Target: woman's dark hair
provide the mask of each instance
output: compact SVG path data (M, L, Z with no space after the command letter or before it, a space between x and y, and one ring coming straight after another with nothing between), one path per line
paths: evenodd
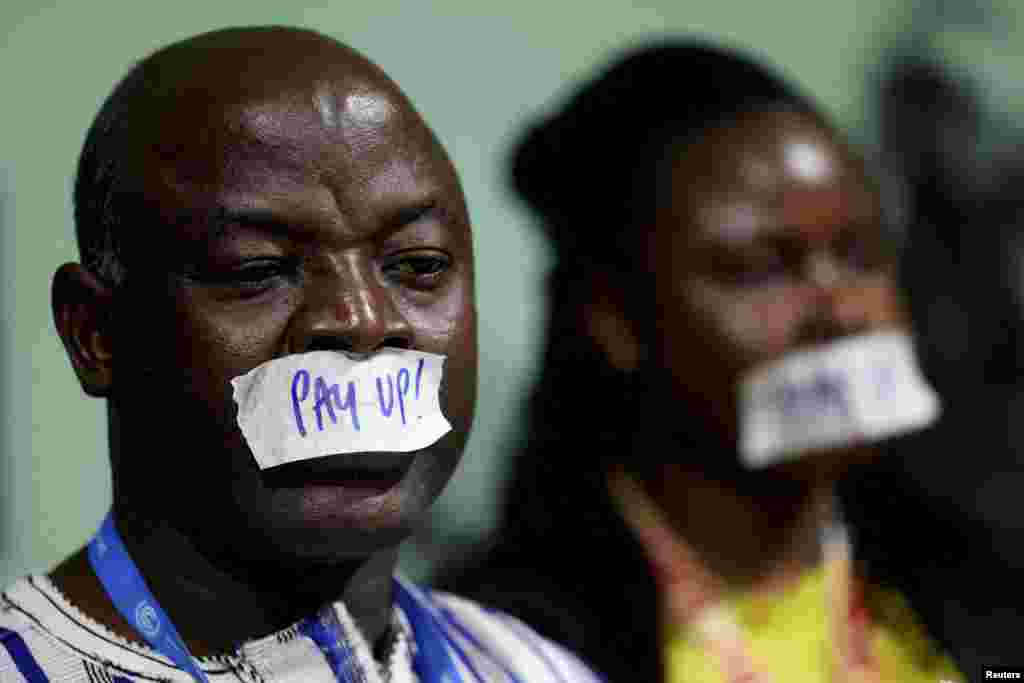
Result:
M695 42L664 42L627 53L597 78L583 87L560 111L531 128L514 150L511 163L511 179L514 192L542 217L544 227L561 258L586 258L611 265L620 263L623 256L636 252L635 232L648 224L667 184L663 165L709 129L728 124L740 115L762 110L794 110L819 116L810 101L775 72L742 53Z
M666 185L665 163L706 132L753 111L794 110L822 118L808 99L772 70L740 52L689 40L667 40L628 52L579 90L559 112L532 127L514 150L511 164L513 189L540 217L558 258L548 283L549 315L542 374L531 399L527 442L515 461L513 478L506 494L502 526L493 543L473 563L441 579L439 584L517 615L548 636L569 646L613 681L657 681L662 676L656 593L644 556L612 506L605 488L606 465L633 457L628 422L621 419L631 408L631 384L610 366L578 326L582 275L591 268L627 274Z

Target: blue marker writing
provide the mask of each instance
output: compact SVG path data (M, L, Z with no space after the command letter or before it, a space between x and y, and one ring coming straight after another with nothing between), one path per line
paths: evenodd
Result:
M405 367L399 370L396 382L398 390L398 398L401 417L403 425L406 424L406 419L404 397L409 392L410 376L409 372ZM404 377L404 386L402 381Z
M338 384L328 385L322 377L317 377L314 383L314 400L313 407L318 431L324 431L324 415L325 411L332 424L337 424L337 415L335 411L348 412L352 419L353 428L357 431L361 430L356 397L356 386L354 381L348 382L344 400ZM308 436L302 415L301 404L309 398L310 374L304 369L299 369L293 377L291 392L292 407L297 430L302 437Z
M407 423L405 405L405 399L410 389L411 376L408 369L403 368L398 371L396 380L393 382L391 375L385 375L388 387L388 398L385 404L382 381L380 377L375 380L378 392L378 400L382 415L389 418L392 414L394 408L396 388L397 388L397 398L401 420L403 425ZM422 359L420 367L417 372L422 372ZM418 389L419 375L417 375L417 393Z
M879 365L874 368L873 377L876 391L876 395L879 400L885 400L890 398L894 394L896 383L896 374L892 367L884 365Z
M378 391L378 395L379 403L382 415L388 418L392 413L394 405L394 388L391 376L386 374L387 383L389 389L388 402L385 407L382 383L380 377L376 378L376 384Z
M309 373L304 369L299 369L295 374L293 378L291 392L293 411L297 428L301 436L305 437L307 434L302 417L300 407L300 403L308 397L310 381ZM301 378L302 384L301 397L295 392Z
M846 398L846 382L843 376L830 373L823 373L814 377L811 382L804 384L788 384L781 387L779 391L784 414L788 419L795 420L815 419L830 412L838 413L844 416L848 416L848 408Z
M331 400L341 409L341 402L337 383L328 387L322 377L317 377L315 384L315 395L314 410L317 422L318 430L323 432L323 417L322 412L325 407L332 423L336 424L337 420Z
M421 380L422 376L422 372L424 367L425 359L421 358L418 362L416 375L415 396L418 399L420 395Z

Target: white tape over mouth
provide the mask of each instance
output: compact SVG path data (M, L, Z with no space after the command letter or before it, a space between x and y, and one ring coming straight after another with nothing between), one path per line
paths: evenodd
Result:
M740 453L742 464L751 469L758 469L796 458L808 452L878 441L923 428L934 422L940 413L940 402L936 393L929 387L919 369L910 337L903 332L881 332L842 339L825 346L788 355L780 360L754 370L740 385Z
M433 444L453 428L441 411L439 395L445 357L425 352L397 349L385 349L368 356L358 356L331 351L322 351L291 355L262 364L231 381L238 410L238 424L261 470L280 465L329 455L362 452L407 452L421 449Z

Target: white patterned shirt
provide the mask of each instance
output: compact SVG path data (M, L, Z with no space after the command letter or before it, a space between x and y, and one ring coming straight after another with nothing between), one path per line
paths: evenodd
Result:
M138 683L153 682L194 683L188 673L176 667L170 659L145 646L125 640L77 609L45 575L21 579L0 596L0 683ZM464 683L597 683L600 679L565 649L543 638L516 619L451 595L419 589L403 581L419 605L430 611L445 635L445 646ZM335 674L317 644L294 627L243 644L229 655L196 659L210 683L336 683ZM393 611L394 644L386 663L378 663L341 602L332 606L353 655L351 679L360 683L413 683L419 680L412 667L417 645L405 614L396 606Z

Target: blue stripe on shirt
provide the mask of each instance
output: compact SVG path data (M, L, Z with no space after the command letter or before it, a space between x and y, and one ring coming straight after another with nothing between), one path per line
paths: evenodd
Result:
M49 680L36 661L23 639L16 632L0 627L0 642L9 653L19 671L28 683L48 683Z
M503 613L493 610L487 610L492 616L503 621L510 631L543 663L559 683L567 683L559 670L538 643L539 638L522 625L519 621Z
M474 635L467 626L463 625L450 608L437 605L437 610L449 630L462 637L472 645L506 675L508 679L514 683L523 683L509 667ZM455 640L449 637L450 643Z

